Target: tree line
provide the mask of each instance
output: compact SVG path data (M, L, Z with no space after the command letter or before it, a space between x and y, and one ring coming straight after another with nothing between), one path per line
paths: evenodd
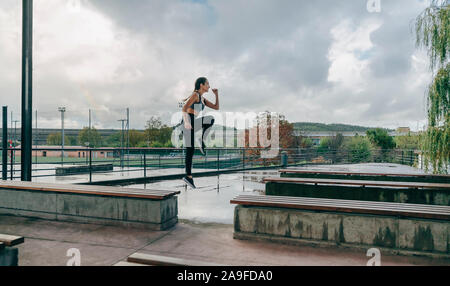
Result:
M101 136L99 132L95 127L91 128L85 127L78 133L78 136L64 136L64 146L87 146L95 148L102 147L127 147L127 141L129 141L129 147L174 147L171 142L172 127L169 127L161 122L161 118L152 116L147 122L145 131L140 131L133 129L128 132L117 131L117 132L105 138ZM62 142L62 137L61 132L50 133L47 139L47 145L54 146L60 146Z

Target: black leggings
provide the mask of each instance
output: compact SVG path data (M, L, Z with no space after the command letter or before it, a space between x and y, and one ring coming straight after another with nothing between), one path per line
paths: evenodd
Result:
M192 129L188 130L184 128L184 120L182 123L182 128L184 141L184 145L186 148L186 155L185 159L186 167L186 175L190 176L192 169L192 161L194 153L195 148L194 146L195 132L201 129L202 131L202 136L200 144L203 142L208 135L214 123L214 116L208 116L200 117L195 119L193 114L188 113L191 123Z

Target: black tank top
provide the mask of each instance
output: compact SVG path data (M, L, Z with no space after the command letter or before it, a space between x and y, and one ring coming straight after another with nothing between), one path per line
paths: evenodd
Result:
M203 102L203 98L200 94L196 93L199 96L200 102L195 102L189 107L192 109L196 111L197 112L203 111L205 107L205 104ZM194 116L196 116L195 114Z

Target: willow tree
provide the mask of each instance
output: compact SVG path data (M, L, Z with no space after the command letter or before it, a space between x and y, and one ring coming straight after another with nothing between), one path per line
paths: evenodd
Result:
M416 43L417 47L426 48L430 59L430 66L433 76L433 80L427 89L427 111L428 126L422 137L421 147L426 170L431 165L434 173L448 173L450 158L450 122L449 107L450 103L449 96L450 84L449 80L450 68L449 62L450 48L450 25L449 21L450 11L450 6L448 0L432 0L430 6L426 9L417 17L415 25Z

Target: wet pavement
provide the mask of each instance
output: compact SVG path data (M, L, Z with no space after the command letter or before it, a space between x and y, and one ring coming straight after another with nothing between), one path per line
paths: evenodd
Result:
M39 182L71 184L84 183L89 182L89 173L65 176L55 176L55 165L40 165L39 169L53 169L51 170L33 171L33 176L41 176L39 177L33 177L32 182ZM113 180L122 179L140 178L144 177L144 170L141 168L114 167L114 172L94 172L92 175L92 182ZM147 168L146 173L147 177L167 175L178 174L184 173L184 168ZM195 172L202 172L211 171L211 169L196 169ZM16 171L14 176L20 177L20 172ZM63 166L67 167L70 165L65 165ZM16 180L20 180L20 178L16 178Z
M133 188L152 189L167 189L180 191L178 198L178 211L180 220L188 220L197 223L214 223L233 224L234 205L230 205L230 200L241 194L263 195L265 186L262 182L262 178L266 176L278 176L278 171L250 171L207 177L202 177L194 178L194 182L197 188L193 189L187 186L182 179L174 180L168 180L147 184L132 185L128 186Z
M81 266L109 266L124 260L130 255L136 252L200 261L232 266L348 266L365 266L371 258L367 256L367 249L349 249L329 247L295 246L266 242L246 241L233 239L233 225L180 222L172 229L165 231L152 231L134 228L65 222L49 221L28 218L0 215L0 233L24 236L25 242L17 246L19 250L19 266L65 266L71 258L67 256L67 251L72 248L79 249ZM382 266L450 265L450 259L444 259L391 255L382 251L380 261Z

